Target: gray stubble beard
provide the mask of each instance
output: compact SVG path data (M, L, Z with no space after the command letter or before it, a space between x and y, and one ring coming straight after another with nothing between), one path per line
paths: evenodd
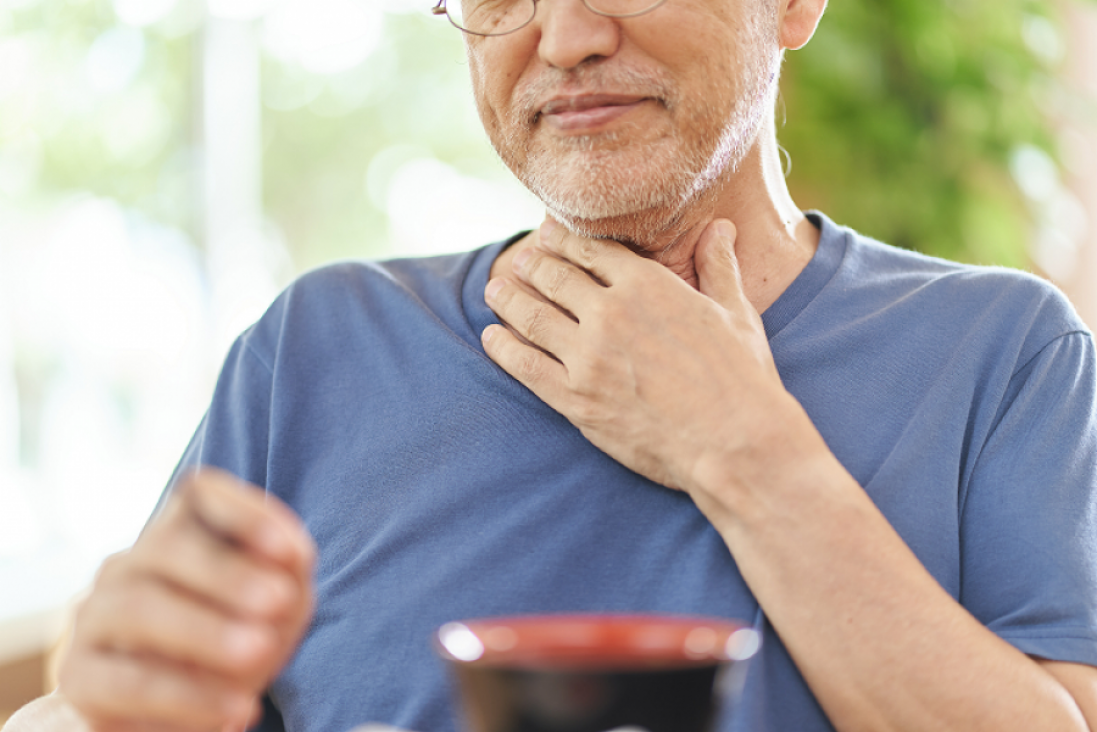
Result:
M771 22L762 21L746 31L751 38L744 50L751 62L740 77L738 87L722 95L735 100L731 111L714 109L709 98L682 99L672 79L654 77L630 70L614 70L609 88L649 93L664 104L671 116L680 109L696 110L693 121L679 129L694 129L694 124L726 117L712 145L712 134L678 139L678 143L662 138L628 150L624 141L627 131L575 138L565 153L535 148L528 132L537 121L530 111L541 89L526 89L523 96L524 103L515 106L526 116L507 127L527 133L520 141L516 132L494 146L508 167L545 204L551 216L574 233L593 238L611 238L647 251L664 247L692 224L690 212L711 208L719 189L739 168L762 128L765 112L773 109L781 58L766 51L777 31ZM539 87L550 87L560 80L547 80ZM719 79L720 84L734 84L732 79Z

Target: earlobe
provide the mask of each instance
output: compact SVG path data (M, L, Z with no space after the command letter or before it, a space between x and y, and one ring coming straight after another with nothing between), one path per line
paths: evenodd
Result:
M780 22L780 41L782 49L796 50L803 47L810 40L822 17L827 4L827 0L786 0L783 4L783 12Z

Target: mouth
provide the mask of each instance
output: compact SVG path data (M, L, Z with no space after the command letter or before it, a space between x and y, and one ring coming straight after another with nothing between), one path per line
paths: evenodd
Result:
M541 121L560 131L575 132L591 131L604 126L648 102L657 101L651 97L622 94L586 94L580 95L554 97L539 107L534 119L535 123Z

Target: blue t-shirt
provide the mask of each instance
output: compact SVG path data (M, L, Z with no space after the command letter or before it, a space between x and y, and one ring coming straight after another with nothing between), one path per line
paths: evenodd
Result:
M744 619L763 630L764 643L747 676L742 700L724 729L810 732L833 729L740 575L722 539L687 497L637 476L592 446L575 428L485 356L478 335L495 317L482 298L491 264L509 240L466 254L382 263L342 263L307 274L290 286L231 350L207 413L181 465L216 464L277 494L300 514L319 546L316 616L298 652L272 686L265 728L303 732L340 732L370 720L426 732L454 729L447 678L429 643L432 630L453 619L523 613L627 611L702 614ZM1097 377L1092 338L1059 292L1037 278L1009 270L963 266L888 247L812 213L822 237L814 259L763 317L777 368L830 447L940 584L991 630L1029 655L1097 665Z

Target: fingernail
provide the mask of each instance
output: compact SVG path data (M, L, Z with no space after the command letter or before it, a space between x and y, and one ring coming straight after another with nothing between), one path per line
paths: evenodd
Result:
M735 238L737 231L734 225L730 221L724 220L719 220L714 223L715 233L721 237L731 239Z
M485 295L486 299L491 300L495 299L495 298L504 285L504 281L500 278L496 278L489 282L485 290Z
M496 330L496 326L492 325L487 327L482 334L482 343L487 344L494 337Z
M548 237L557 226L557 222L551 218L546 218L540 227L540 237Z
M513 261L513 268L517 271L521 270L532 255L532 248L525 248L517 253Z

